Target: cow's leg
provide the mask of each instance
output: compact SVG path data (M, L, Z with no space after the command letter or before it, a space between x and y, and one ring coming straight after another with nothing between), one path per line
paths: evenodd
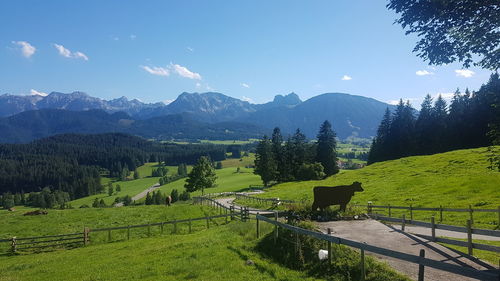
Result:
M313 212L317 210L318 207L315 201L314 201L312 205L312 210Z
M340 207L340 211L341 211L345 212L346 208L346 205L348 204L341 204Z

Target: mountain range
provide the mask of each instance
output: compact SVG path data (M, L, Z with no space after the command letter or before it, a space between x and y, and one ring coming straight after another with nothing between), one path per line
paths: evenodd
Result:
M0 96L0 126L0 131L4 132L0 137L0 142L23 142L60 133L91 133L120 132L129 133L155 139L198 139L202 138L237 139L252 137L259 137L270 132L276 126L280 127L284 135L291 134L298 128L310 138L314 138L323 120L329 120L340 139L352 136L368 138L374 135L385 109L394 107L371 98L341 93L326 93L303 101L295 93L275 96L273 101L263 104L254 104L219 93L212 92L202 93L183 93L171 104L157 103L144 103L136 99L130 100L124 97L107 101L81 92L66 93L53 92L45 96L36 95L24 96L5 94Z

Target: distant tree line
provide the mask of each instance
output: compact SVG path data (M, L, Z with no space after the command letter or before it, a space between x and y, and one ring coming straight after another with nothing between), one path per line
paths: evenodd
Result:
M494 144L500 144L500 76L496 73L491 75L489 82L481 87L479 91L471 93L467 90L462 94L458 89L454 95L449 106L440 95L435 101L428 94L425 98L418 115L409 103L401 100L393 114L387 109L378 128L377 135L374 139L368 157L368 164L415 155L423 155L439 153L453 150L488 146Z
M321 126L320 130L317 136L317 141L313 143L307 141L306 137L299 129L290 137L285 142L278 127L274 129L271 139L266 136L260 141L256 148L255 173L259 175L266 186L271 182L284 182L298 180L305 180L320 179L334 174L339 171L337 164L336 135L328 121L325 121Z
M171 165L182 164L185 170L185 164L194 164L202 156L207 155L217 161L224 160L226 156L226 147L222 145L204 144L165 144L148 141L138 137L122 134L81 135L75 134L65 134L56 136L26 144L0 144L0 194L15 194L40 192L47 187L52 193L63 192L68 194L70 200L104 192L104 188L100 183L101 174L107 172L112 176L123 180L129 176L130 171L134 171L134 178L141 177L135 168L147 162L162 162ZM183 171L184 176L188 171Z

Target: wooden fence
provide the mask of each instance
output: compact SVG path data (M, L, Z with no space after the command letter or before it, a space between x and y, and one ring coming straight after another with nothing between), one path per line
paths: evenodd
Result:
M426 222L412 220L412 221L406 219L404 214L401 219L391 217L387 217L376 214L372 216L375 219L383 221L401 223L401 229L404 233L406 224L410 224L426 228L430 228L430 235L417 235L423 238L427 239L431 241L440 242L448 244L466 247L468 248L468 254L473 256L473 249L485 250L500 253L500 247L496 246L476 243L472 242L472 234L496 237L500 237L500 231L473 228L470 220L467 221L466 227L462 227L442 224L436 224L433 216L430 223ZM436 237L436 229L458 232L467 234L467 242L453 239Z
M331 264L331 243L352 247L360 250L361 254L361 258L360 265L362 274L361 281L365 279L365 267L364 252L366 251L381 255L390 257L419 265L418 281L424 280L424 273L425 267L428 267L472 278L483 280L499 280L500 274L496 272L483 271L461 266L425 258L425 251L422 249L419 256L396 251L367 244L347 239L321 233L305 229L279 222L277 217L273 219L256 214L256 226L257 238L260 234L259 222L262 221L269 223L275 226L274 235L275 242L278 237L278 228L286 229L301 235L312 237L327 242L329 251L328 260Z
M244 213L244 210L239 213L235 212L233 208L234 211L222 213L218 215L169 221L160 222L135 225L131 225L115 227L99 228L91 228L85 227L83 232L67 234L20 238L14 237L7 239L0 239L0 243L10 243L10 250L7 252L14 253L24 250L31 250L47 248L55 248L66 247L70 245L77 247L85 246L91 243L91 233L103 232L107 232L107 240L109 243L112 239L112 232L120 230L126 231L126 240L130 239L132 229L145 228L147 231L147 236L150 237L152 233L152 227L158 227L161 235L164 233L164 227L167 225L172 225L173 229L172 233L177 233L179 224L187 224L188 228L188 233L192 233L192 223L199 221L206 221L206 228L210 228L210 221L219 218L225 218L225 222L227 225L229 219L232 220L239 218L245 220L247 219L248 214Z
M413 221L413 215L414 211L430 211L439 212L439 221L442 222L443 220L443 212L464 212L469 213L469 218L472 224L474 224L474 213L498 213L498 225L500 228L500 206L496 209L491 209L473 208L471 204L468 208L445 208L441 206L437 207L413 207L412 205L406 206L401 206L381 205L374 205L369 203L366 205L360 205L356 204L352 206L361 207L366 207L368 213L370 214L373 212L374 208L379 209L388 209L388 216L392 218L392 210L409 210L410 214L410 220Z

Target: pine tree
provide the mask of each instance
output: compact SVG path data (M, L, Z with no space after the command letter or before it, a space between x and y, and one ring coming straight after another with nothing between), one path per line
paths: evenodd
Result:
M337 163L336 140L336 135L332 128L331 124L326 119L321 126L319 132L317 136L317 140L316 161L320 163L323 167L323 170L326 176L330 176L339 172L339 169Z
M179 199L179 194L177 189L173 189L171 192L170 197L171 195L172 203L173 203L178 201Z
M297 129L293 136L292 134L291 140L291 144L292 154L290 155L292 160L291 163L292 167L292 171L294 178L298 178L298 171L301 166L306 162L306 149L307 151L306 144L306 136L299 130L301 129Z
M113 195L114 191L114 189L112 185L111 184L108 188L108 195L111 196Z
M254 162L255 166L254 173L260 176L265 186L267 186L271 181L276 179L276 176L278 172L272 149L271 143L267 136L264 136L262 140L259 143L256 149L256 158Z
M389 146L388 148L389 141L389 137L392 119L390 110L387 107L377 131L377 136L373 139L371 147L369 153L367 161L368 165L377 162L382 161L387 159L389 154Z
M447 134L447 119L448 121L447 104L440 94L435 102L434 106L432 110L432 125L433 123L432 130L434 131L432 141L432 146L431 153L437 153L445 151L446 149L445 139Z
M416 150L417 154L428 154L432 152L432 147L433 123L433 118L432 97L428 94L424 99L421 105L421 109L415 125L416 141Z
M275 127L273 131L272 138L271 137L273 157L276 163L277 169L276 177L275 180L279 182L283 182L286 181L286 171L285 156L283 144L283 138L279 127Z
M148 192L146 196L145 203L147 205L151 205L153 204L153 200L151 194Z
M117 184L116 186L116 190L117 192L121 192L121 188L120 184Z
M217 178L214 168L210 160L207 156L203 156L199 158L197 163L188 175L188 179L186 181L185 187L188 192L192 192L201 189L203 195L205 190L203 189L213 187Z
M134 172L134 179L136 180L140 178L140 175L138 171L136 169Z

